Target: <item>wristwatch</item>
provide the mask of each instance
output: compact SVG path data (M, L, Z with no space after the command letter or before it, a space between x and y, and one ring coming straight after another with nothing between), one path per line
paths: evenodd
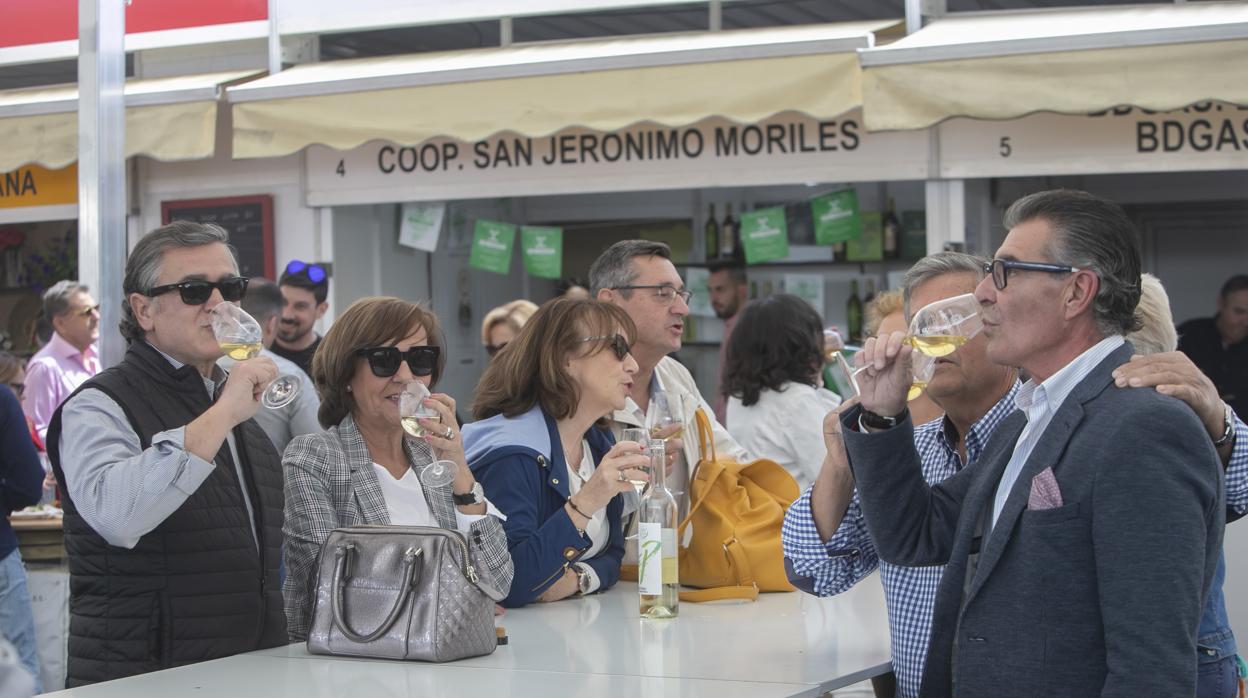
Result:
M859 423L860 427L864 427L874 429L891 429L905 419L908 413L908 406L896 415L891 417L880 415L865 409L860 410Z
M464 494L460 494L452 493L453 502L457 505L470 505L484 503L485 499L482 486L479 482L475 482L469 492Z
M1224 402L1224 431L1221 437L1213 442L1216 449L1220 448L1229 443L1234 435L1234 424L1233 411L1229 404Z
M573 564L573 571L577 574L578 594L583 596L590 593L591 578L589 574L588 569L585 565L579 564Z

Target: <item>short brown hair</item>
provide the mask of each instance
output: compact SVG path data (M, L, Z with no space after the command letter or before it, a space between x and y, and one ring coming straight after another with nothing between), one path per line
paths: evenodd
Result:
M366 359L356 355L356 350L386 345L396 342L423 328L427 335L428 346L444 347L437 318L432 312L418 304L394 297L366 297L355 302L334 322L316 350L312 365L312 376L321 400L317 418L323 427L329 428L338 424L355 408L354 398L346 388ZM445 365L445 353L440 352L431 377L431 388L437 384Z
M865 314L866 320L864 331L864 338L877 336L880 326L885 318L895 313L903 311L903 292L899 289L895 289L878 293L867 306Z
M609 337L622 329L630 344L635 341L636 331L634 323L623 309L613 304L592 300L557 299L544 304L508 346L487 368L477 387L473 410L476 419L484 419L500 414L511 417L523 414L537 404L554 419L568 418L575 413L580 401L580 389L565 368L566 358L588 349L588 355L608 348L607 341L587 343L580 341L587 337Z

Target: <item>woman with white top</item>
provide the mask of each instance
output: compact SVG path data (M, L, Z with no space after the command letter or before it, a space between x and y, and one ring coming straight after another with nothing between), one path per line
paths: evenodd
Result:
M825 453L822 426L824 416L842 402L837 395L819 385L824 360L822 322L818 313L803 299L789 294L779 294L750 302L742 312L728 343L721 390L728 398L727 413L728 431L750 454L777 461L794 477L802 491L812 484L819 472Z
M492 586L504 593L510 588L513 568L499 514L485 498L465 459L462 440L454 418L455 402L450 396L435 392L425 402L440 418L420 420L428 433L419 439L406 437L400 423L399 397L409 382L417 381L434 387L445 364L436 316L416 304L393 297L373 297L357 301L340 316L324 337L312 362L312 376L321 398L318 419L328 431L296 437L284 451L285 487L285 581L283 587L289 634L293 640L306 639L315 592L317 556L326 538L335 528L363 524L422 525L457 530L465 536L474 565ZM455 478L449 486L426 489L419 480L418 471L436 459L455 462Z
M489 497L506 516L505 527L516 574L504 606L514 607L603 591L617 583L624 549L622 524L623 493L634 491L630 480L646 481L649 459L638 442L615 442L604 418L625 405L638 367L630 352L636 328L624 309L599 301L562 299L546 303L487 369L477 388L473 414L481 421L464 426L464 438L470 464Z

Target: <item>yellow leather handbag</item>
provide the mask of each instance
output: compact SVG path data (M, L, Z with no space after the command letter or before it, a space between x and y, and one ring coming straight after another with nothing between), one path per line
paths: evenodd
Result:
M717 456L710 421L699 408L696 417L701 458L691 476L689 513L679 525L678 540L686 540L686 530L692 527L692 536L688 546L679 550L679 576L681 584L700 589L681 592L681 601L698 602L725 599L757 599L759 591L793 591L785 573L781 541L781 528L786 510L799 495L799 488L793 477L774 460L760 459L747 463Z

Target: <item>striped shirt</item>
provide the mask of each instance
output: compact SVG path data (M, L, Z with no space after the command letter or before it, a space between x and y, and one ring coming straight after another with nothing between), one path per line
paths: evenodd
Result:
M807 578L808 584L797 584L802 590L822 597L843 593L879 566L889 619L893 668L897 676L899 698L912 698L918 694L929 639L933 605L944 566L904 567L881 561L869 535L856 491L838 529L829 540L823 541L818 534L811 509L811 491L808 487L789 509L783 524L782 537L784 553L796 576ZM914 427L915 448L920 457L924 479L933 486L961 470L963 464L956 449L957 437L953 425L943 418ZM972 425L965 439L968 464L976 461L999 424L1015 410L1014 399L1019 388L1016 383L988 412Z

